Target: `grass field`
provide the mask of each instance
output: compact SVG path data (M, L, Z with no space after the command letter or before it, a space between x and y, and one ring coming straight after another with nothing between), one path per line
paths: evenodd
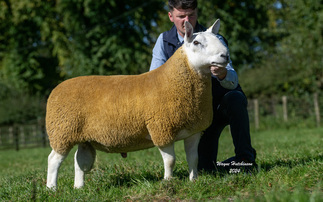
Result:
M252 175L244 174L226 174L222 173L210 174L202 173L197 181L192 183L188 179L188 171L182 142L178 142L175 148L177 159L174 173L175 178L169 181L162 180L163 174L162 158L157 148L129 153L127 158L123 159L120 154L109 154L98 152L97 158L94 169L86 176L86 183L84 188L77 190L73 189L74 172L73 163L73 156L75 148L61 166L58 181L58 187L57 191L46 190L47 157L50 152L50 148L27 149L18 151L10 150L0 152L0 201L323 201L322 177L323 173L323 128L303 129L298 128L256 132L252 133L253 145L257 151L258 172ZM232 156L234 148L229 134L226 130L221 137L218 160L220 161Z

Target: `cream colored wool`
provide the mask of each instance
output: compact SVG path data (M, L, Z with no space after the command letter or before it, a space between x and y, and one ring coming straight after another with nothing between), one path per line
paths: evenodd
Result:
M210 74L200 74L193 70L188 63L186 56L181 47L164 65L152 71L140 75L120 76L86 76L74 78L66 81L57 86L52 92L47 103L46 125L51 147L59 154L66 155L74 145L84 142L88 142L97 149L108 152L119 153L128 152L156 146L164 146L174 142L179 131L186 129L192 134L202 131L210 125L212 120L212 103Z

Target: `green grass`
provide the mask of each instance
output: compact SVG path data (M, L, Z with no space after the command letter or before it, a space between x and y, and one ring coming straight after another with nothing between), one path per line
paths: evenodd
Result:
M163 166L161 156L157 148L129 153L127 158L123 159L120 154L109 154L98 152L97 158L94 169L87 175L85 187L77 190L73 189L74 172L73 159L75 148L62 165L59 174L57 191L46 190L46 181L47 157L50 152L50 148L27 149L19 151L9 150L0 152L0 201L130 201L244 201L323 201L322 181L323 165L323 128L309 129L296 129L285 129L268 131L252 132L253 145L256 149L258 154L257 161L260 170L254 175L240 174L227 174L219 173L215 175L203 173L199 176L198 180L192 183L188 179L188 171L182 142L178 142L175 147L177 158L174 174L175 178L169 181L163 181ZM221 137L218 160L223 160L234 155L231 137L226 129Z

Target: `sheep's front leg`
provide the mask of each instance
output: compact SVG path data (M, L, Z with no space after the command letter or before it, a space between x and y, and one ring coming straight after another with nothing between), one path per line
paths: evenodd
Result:
M160 152L162 156L164 164L164 179L169 180L173 175L173 170L175 163L176 158L175 155L174 147L174 143L171 144L164 147L159 147Z
M201 135L202 134L198 133L189 137L184 140L185 149L187 162L188 162L189 172L189 179L192 181L197 178L197 174L198 156L198 146Z
M84 182L85 172L89 172L91 170L95 160L96 154L96 152L92 145L89 143L82 143L78 145L78 149L76 152L74 157L75 169L74 188L80 188L84 186Z
M52 151L48 157L48 162L47 179L47 187L50 188L55 189L57 185L57 181L58 171L60 167L62 162L63 162L67 155L62 155L58 153L53 150Z

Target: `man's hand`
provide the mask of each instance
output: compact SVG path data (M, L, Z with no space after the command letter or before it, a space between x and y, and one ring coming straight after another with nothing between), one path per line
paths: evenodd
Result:
M226 77L227 73L227 69L225 67L211 66L210 69L212 74L218 78L220 80L222 80Z

